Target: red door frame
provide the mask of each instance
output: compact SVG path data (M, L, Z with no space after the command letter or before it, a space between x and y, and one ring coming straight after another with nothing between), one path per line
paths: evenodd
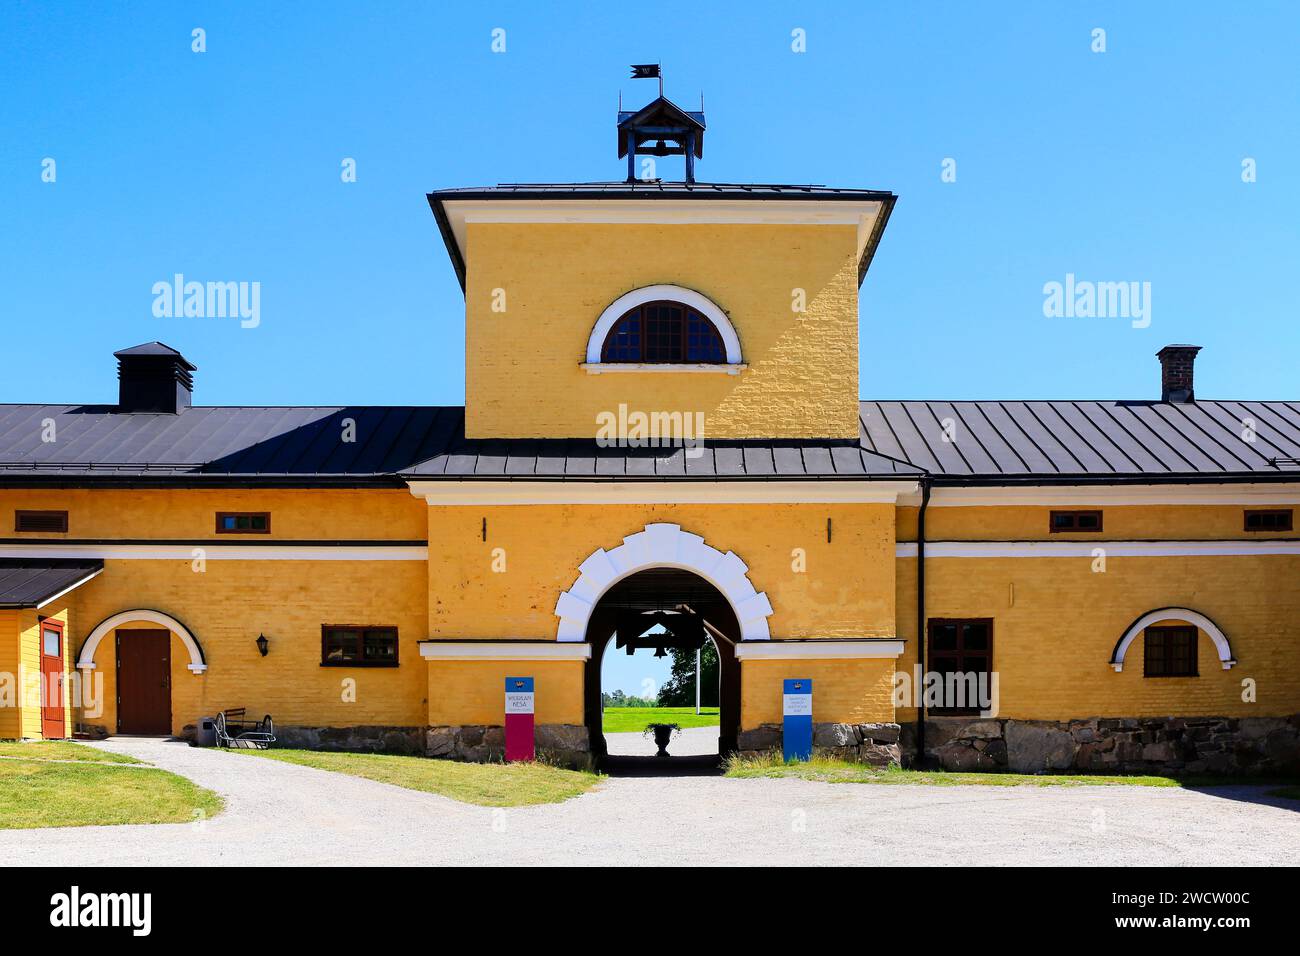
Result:
M63 622L50 618L38 618L38 645L43 691L41 703L41 730L43 739L57 739L67 737L65 692L66 658L65 630ZM57 632L59 644L57 656L47 655L45 651L46 630Z

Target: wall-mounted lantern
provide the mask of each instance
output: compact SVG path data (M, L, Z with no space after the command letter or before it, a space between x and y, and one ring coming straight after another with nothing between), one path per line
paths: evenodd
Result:
M268 654L269 642L264 634L259 633L256 643L260 655L264 657Z

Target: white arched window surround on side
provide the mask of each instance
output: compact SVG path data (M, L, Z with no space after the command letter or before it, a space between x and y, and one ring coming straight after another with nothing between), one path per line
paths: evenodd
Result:
M1207 634L1215 645L1223 669L1227 670L1237 663L1232 653L1228 638L1214 622L1199 612L1184 607L1167 607L1148 612L1134 621L1115 645L1110 664L1116 672L1122 672L1127 651L1135 639L1144 632L1145 628L1164 621L1179 621L1194 625Z
M95 668L94 658L98 646L104 637L118 627L137 622L146 622L156 624L169 630L179 638L188 650L190 658L188 669L195 674L202 674L207 668L203 652L197 640L183 624L171 616L152 609L135 609L117 613L104 620L92 630L84 642L76 665L79 669L90 670Z
M673 285L659 284L636 289L621 296L605 308L595 324L588 341L586 359L582 366L590 375L612 372L710 372L736 375L747 367L742 361L740 343L736 332L723 310L708 298L697 291ZM602 350L607 336L614 324L628 312L638 306L654 301L668 301L680 303L698 312L713 324L722 340L725 351L725 363L705 364L602 363Z

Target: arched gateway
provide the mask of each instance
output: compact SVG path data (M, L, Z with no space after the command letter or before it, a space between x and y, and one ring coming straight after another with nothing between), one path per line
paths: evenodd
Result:
M695 648L711 637L719 652L720 751L724 753L734 749L740 721L740 667L734 648L739 641L767 640L770 636L767 618L773 611L766 595L756 589L747 576L748 566L733 552L722 552L675 524L655 523L625 538L623 544L611 550L598 549L582 563L577 581L557 601L558 641L587 641L593 650L586 664L584 714L596 756L606 754L601 724L601 664L611 637L618 638L611 651L647 646ZM643 634L657 623L667 632L638 644Z

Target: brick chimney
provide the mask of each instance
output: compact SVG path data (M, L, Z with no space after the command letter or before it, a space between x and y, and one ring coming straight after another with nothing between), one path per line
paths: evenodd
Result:
M1161 401L1176 403L1190 403L1195 401L1193 384L1194 374L1194 364L1197 353L1201 350L1200 346L1174 344L1165 346L1156 354L1162 366L1161 384L1162 388Z

